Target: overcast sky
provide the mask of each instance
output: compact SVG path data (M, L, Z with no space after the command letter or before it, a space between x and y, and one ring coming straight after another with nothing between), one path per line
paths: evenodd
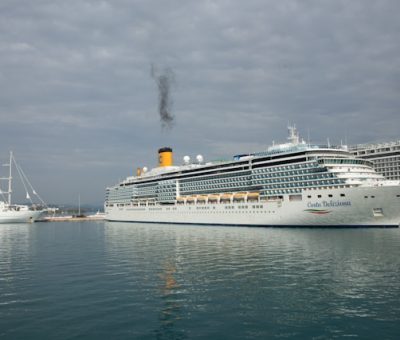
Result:
M346 140L350 144L400 139L400 44L400 0L298 0L205 1L151 0L68 0L1 0L0 7L0 159L6 161L9 149L13 151L38 192L49 203L76 202L79 193L82 203L101 203L104 198L104 188L131 174L140 166L155 167L158 147L169 146L175 150L175 163L181 163L182 156L202 154L206 160L230 158L233 154L263 150L273 142L286 141L288 122L295 123L302 135L314 142L325 142L328 137L333 144ZM171 88L173 104L174 126L169 129L162 128L158 112L158 87L150 72L153 64L161 74L166 67L173 71L175 80Z

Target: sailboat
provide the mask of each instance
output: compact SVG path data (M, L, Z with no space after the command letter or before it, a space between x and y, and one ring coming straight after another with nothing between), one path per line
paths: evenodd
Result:
M47 209L45 209L46 205L33 188L22 169L15 160L12 152L10 152L9 164L4 164L4 166L9 167L9 176L0 178L1 181L8 181L8 186L7 191L3 191L0 185L0 223L22 223L33 222L39 218ZM26 192L26 197L31 203L31 205L12 204L12 172L13 164L16 168ZM34 205L29 193L28 188L31 190L32 194L36 196L42 204L37 206Z

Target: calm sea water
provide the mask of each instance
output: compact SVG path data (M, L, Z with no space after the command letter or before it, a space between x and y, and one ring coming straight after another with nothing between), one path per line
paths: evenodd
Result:
M9 339L233 339L305 338L324 339L351 337L366 339L400 339L400 229L283 229L137 224L100 222L66 223L57 222L26 225L0 225L0 338Z

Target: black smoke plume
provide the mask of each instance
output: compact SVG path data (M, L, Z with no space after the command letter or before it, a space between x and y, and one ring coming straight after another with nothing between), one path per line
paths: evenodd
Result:
M168 67L164 68L163 72L161 73L157 70L156 66L152 64L151 67L151 77L156 81L158 89L159 99L159 112L162 128L166 128L171 129L174 123L174 117L171 111L172 106L171 89L175 82L175 77L174 73L172 69Z

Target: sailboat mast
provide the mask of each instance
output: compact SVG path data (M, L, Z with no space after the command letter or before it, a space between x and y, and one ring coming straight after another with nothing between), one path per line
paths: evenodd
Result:
M12 166L13 154L11 150L10 152L9 169L8 187L8 204L11 205L11 201L12 187Z

